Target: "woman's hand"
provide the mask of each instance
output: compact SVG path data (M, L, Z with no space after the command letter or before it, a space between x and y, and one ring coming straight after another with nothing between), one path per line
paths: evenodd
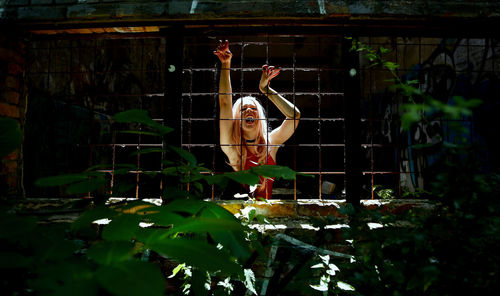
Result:
M230 63L232 56L232 54L229 49L229 44L228 40L222 41L223 40L219 40L219 43L216 50L213 53L218 56L218 57L222 64L225 64Z
M268 66L267 64L262 66L262 74L259 86L259 89L264 93L266 92L271 80L275 77L280 73L281 69L277 69L276 70L274 66Z

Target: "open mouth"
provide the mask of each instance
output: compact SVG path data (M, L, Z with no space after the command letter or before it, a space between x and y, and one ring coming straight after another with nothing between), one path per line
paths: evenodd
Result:
M245 118L245 122L248 124L252 124L256 121L255 120L253 117L249 116Z

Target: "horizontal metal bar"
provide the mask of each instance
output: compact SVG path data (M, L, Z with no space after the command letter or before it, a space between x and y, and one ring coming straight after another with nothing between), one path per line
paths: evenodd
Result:
M314 96L319 95L323 96L327 95L334 96L344 96L344 92L280 92L281 95L294 95L298 96L305 95L310 95ZM220 94L224 94L225 93L211 92L183 92L182 95L187 97L192 96L215 96ZM228 95L238 95L242 96L251 95L257 96L263 94L260 92L231 92L233 93L228 93Z
M275 147L273 146L280 147L343 147L346 145L341 143L335 144L278 144L280 145L272 144L219 144L199 143L193 144L185 143L180 145L183 147L211 147L232 146L239 146L243 145L248 146L266 146Z

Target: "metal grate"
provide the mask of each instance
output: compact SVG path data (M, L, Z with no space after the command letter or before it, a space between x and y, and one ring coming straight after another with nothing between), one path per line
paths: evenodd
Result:
M62 193L34 187L34 179L43 176L80 171L91 165L112 162L113 168L107 171L113 178L107 190L116 192L116 183L134 184L123 195L127 197L159 197L163 185L160 177L147 178L142 173L162 170L162 156L147 154L130 156L131 152L150 147L163 147L160 139L144 136L119 134L114 132L122 127L109 121L114 113L133 108L148 110L154 119L177 128L178 136L173 142L193 152L204 165L216 173L231 171L220 148L218 126L218 98L219 62L212 53L217 41L206 34L180 34L181 43L172 42L167 35L138 35L115 38L94 36L76 37L59 35L35 38L28 42L26 76L29 96L25 148L25 188L28 196L54 196ZM359 83L360 105L352 106L348 94L356 93L358 87L347 83L345 70L358 65L349 65L344 37L337 35L293 34L263 35L250 34L230 36L233 59L231 74L234 97L253 95L262 102L270 125L275 128L285 117L257 90L262 65L267 63L281 68L282 72L272 83L272 87L296 105L301 111L300 123L294 135L277 152L277 163L306 174L315 175L315 179L300 177L294 181L275 181L273 197L285 199L318 199L343 198L346 185L347 145L346 118L358 106L360 111L360 127L353 132L361 138L361 156L358 161L361 167L361 198L377 198L376 187L392 189L397 197L425 187L426 169L435 159L418 154L411 145L430 143L435 135L426 134L426 127L421 125L407 133L401 132L398 111L400 102L388 89L387 72L377 67L369 67L367 59L359 58ZM375 48L383 46L392 50L386 58L399 64L398 75L406 79L418 79L422 90L445 102L453 95L481 97L492 107L499 92L495 87L498 76L500 47L496 38L483 39L420 37L367 36L359 40ZM470 142L493 138L487 132L485 118L464 117L458 121L470 130ZM239 188L230 188L223 192L214 186L203 190L213 199L230 199ZM114 176L114 167L121 163L135 163L140 169L127 175ZM433 123L442 128L441 136L452 142L454 135L448 132L449 122L437 119ZM336 184L336 191L326 195L321 186L328 182ZM182 64L182 73L170 72L172 63ZM180 53L180 61L171 61L171 51ZM179 84L168 75L180 75Z
M327 39L316 36L237 36L230 39L230 48L233 53L231 76L234 99L250 95L259 99L266 111L268 124L274 129L284 120L284 116L258 89L263 64L274 65L281 68L281 74L272 81L272 87L299 108L302 114L299 125L294 135L278 149L277 164L288 166L301 173L315 175L317 179L299 178L293 182L279 181L275 183L273 197L278 198L308 199L322 197L321 186L322 182L327 180L338 185L340 192L344 182L344 120L342 79L341 48L342 38L336 35ZM204 37L187 37L184 44L185 52L183 75L182 108L182 146L192 151L215 172L231 171L220 148L218 128L218 99L219 63L216 57L211 54L217 42ZM213 199L231 198L235 192L220 192L214 187L208 189L211 193Z

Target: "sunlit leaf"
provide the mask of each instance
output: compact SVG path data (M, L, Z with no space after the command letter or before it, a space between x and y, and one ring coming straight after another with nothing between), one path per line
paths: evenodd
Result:
M118 262L124 261L130 259L134 254L134 245L132 242L122 241L103 241L105 242L100 242L93 245L88 249L87 254L93 260L100 264L107 265Z
M179 272L184 269L186 265L183 262L182 264L178 264L172 271L172 274L167 278L172 278L176 276L178 273Z
M140 214L144 214L157 211L159 207L151 203L139 200L129 202L126 204L115 209L127 214L134 214L138 213Z
M337 281L337 287L342 290L349 291L355 291L355 288L352 286L346 283L341 281Z
M221 270L220 271L225 274L236 274L241 272L241 267L229 258L227 254L223 253L214 246L199 240L193 240L182 238L178 238L176 239L164 239L151 242L147 244L147 247L168 258L173 259L179 262L184 262L189 265L213 272Z
M100 267L96 272L96 276L101 286L106 290L113 295L124 296L148 295L149 296L164 296L165 280L158 266L152 263L139 261L133 261L126 261L111 265L105 265Z
M245 269L244 272L245 279L244 282L243 282L245 286L252 294L257 295L257 293L255 289L255 276L252 270L250 269Z
M2 159L8 155L20 146L22 142L22 133L19 126L18 122L12 118L0 117L0 159Z
M320 279L320 283L317 285L310 285L310 287L316 290L324 292L328 291L328 285L330 281L330 277L325 275L323 275Z

